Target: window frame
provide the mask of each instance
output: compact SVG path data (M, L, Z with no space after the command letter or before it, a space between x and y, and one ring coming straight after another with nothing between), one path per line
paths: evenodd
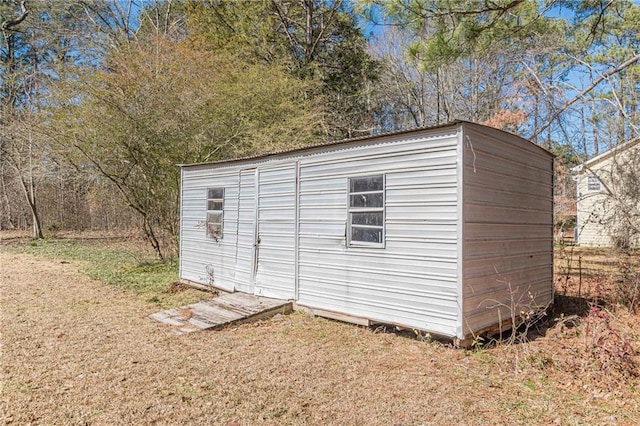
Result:
M224 201L225 191L224 187L208 187L206 190L206 210L205 223L206 237L215 240L216 242L223 239L224 219ZM216 197L212 196L212 192L221 190L221 197ZM211 209L211 202L215 206L216 203L220 203L220 209ZM212 231L213 225L219 225L219 232ZM219 218L218 222L211 219L214 215Z
M587 178L586 186L587 188L587 192L597 192L601 191L601 184L602 186L600 179L595 175L588 175Z
M385 248L386 244L386 174L375 174L373 175L351 176L347 178L347 215L346 238L346 243L347 247L356 248ZM380 207L353 207L351 201L353 195L378 194L379 192L382 196L382 202ZM353 180L371 178L377 178L382 177L382 187L380 190L366 191L351 191ZM353 239L353 228L360 229L377 229L381 230L381 242L370 242ZM360 213L382 213L382 225L366 225L353 223L354 214Z

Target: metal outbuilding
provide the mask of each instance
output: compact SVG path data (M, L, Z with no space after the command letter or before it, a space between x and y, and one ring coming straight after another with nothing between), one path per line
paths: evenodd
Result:
M244 159L181 166L180 277L184 282L294 301L295 306L323 315L360 323L388 323L463 340L495 328L507 319L547 305L553 301L553 155L540 147L511 133L468 122L456 121L445 125L347 140Z

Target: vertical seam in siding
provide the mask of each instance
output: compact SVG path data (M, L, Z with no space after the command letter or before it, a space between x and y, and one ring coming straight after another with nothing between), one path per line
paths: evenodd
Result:
M465 152L465 141L464 124L460 124L458 128L458 144L457 167L457 219L458 223L457 260L457 279L458 295L457 299L458 307L458 321L456 333L458 338L464 339L465 335L464 328L464 302L463 298L464 290L464 241L465 237L464 230L464 174Z
M295 206L294 229L294 300L299 300L299 233L300 228L299 224L300 220L299 202L300 196L300 162L298 159L295 163Z
M238 265L239 245L240 221L240 202L242 182L242 168L239 168L238 173L237 189L236 206L237 215L236 216L236 237L235 248L234 271L234 280L233 287L232 291L235 291L236 284L235 283Z
M183 212L184 188L184 168L180 167L180 183L181 181L180 190L180 207L179 211L180 225L179 230L180 228L179 241L179 269L178 273L179 279L182 279L183 265L183 255L182 251L183 245L182 243L183 239Z
M259 246L258 242L260 238L259 235L259 219L258 221L260 198L260 168L256 166L254 177L254 213L253 217L254 223L254 229L253 256L252 269L250 277L251 281L250 286L252 289L252 293L255 293L255 288L259 257Z
M554 270L554 262L555 258L554 245L554 236L555 220L553 213L552 214L552 223L550 227L550 242L551 264L551 277L552 281L551 290L551 304L555 299L555 293L554 276L553 278ZM550 196L552 201L552 213L554 211L553 206L555 182L555 157L551 157L551 170L552 182L550 192L551 192ZM576 218L577 216L577 210L576 212Z

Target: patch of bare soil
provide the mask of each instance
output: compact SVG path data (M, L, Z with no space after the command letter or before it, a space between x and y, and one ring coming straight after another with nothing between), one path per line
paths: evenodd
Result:
M76 266L0 251L0 383L0 424L193 424L197 425L322 424L378 425L519 424L636 424L640 418L640 389L631 365L623 362L625 350L638 351L639 318L601 310L590 319L580 317L573 322L559 322L544 335L529 343L476 351L457 350L435 343L426 343L297 313L213 332L201 332L178 336L146 317L157 309L149 302L82 276Z

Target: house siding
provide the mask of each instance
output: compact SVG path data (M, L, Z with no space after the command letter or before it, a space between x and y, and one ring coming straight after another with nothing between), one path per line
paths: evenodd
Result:
M611 247L612 241L604 224L609 223L610 217L605 208L607 198L603 191L606 191L604 187L596 191L590 191L588 188L588 177L594 175L590 172L579 176L577 187L578 192L577 211L577 243L584 246L603 247ZM600 166L593 170L602 175L602 169L607 167L609 161L605 161Z
M624 204L627 215L632 216L640 214L636 201L633 197L625 199L626 194L634 193L637 179L638 167L640 163L640 139L635 139L585 163L573 170L578 172L577 179L577 243L583 246L610 247L614 245L613 235L623 240L627 238L631 246L640 247L640 237L627 234L629 226L619 222L620 217L615 217L614 210ZM588 187L588 177L597 177L600 182L600 189L591 191ZM619 175L626 174L626 178Z
M545 306L552 301L553 263L553 234L552 223L553 201L553 158L549 153L534 145L515 136L506 139L504 133L491 129L467 124L464 131L464 186L463 221L464 225L463 252L463 306L464 314L463 323L465 335L494 325L531 306Z

